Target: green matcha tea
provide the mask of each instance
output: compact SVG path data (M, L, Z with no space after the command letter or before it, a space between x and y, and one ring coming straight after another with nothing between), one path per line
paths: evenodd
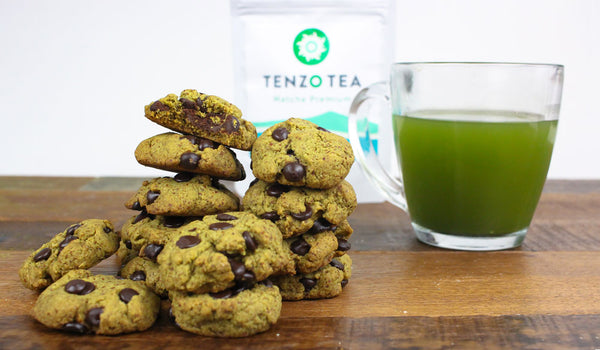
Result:
M540 116L514 112L428 111L407 116L394 115L393 120L398 159L401 166L407 202L413 222L432 231L447 234L474 236L498 236L526 229L530 223L543 187L551 157L558 120L545 120Z

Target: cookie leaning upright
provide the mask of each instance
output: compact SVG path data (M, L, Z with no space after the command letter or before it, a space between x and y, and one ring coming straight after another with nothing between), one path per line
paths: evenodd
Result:
M90 268L114 253L119 248L119 237L115 231L112 223L106 220L96 219L89 219L70 226L56 235L48 242L44 244L27 258L19 271L20 279L27 288L35 290L42 290L57 280L70 270Z
M326 130L309 121L296 118L291 118L269 128L257 138L252 149L252 169L255 177L270 183L277 182L281 184L295 186L304 186L319 189L331 188L339 183L347 176L354 161L353 153L350 145L347 140L340 136Z
M145 106L145 116L152 121L172 130L208 139L237 149L250 150L257 136L256 130L253 124L241 118L243 114L236 106L217 96L204 94L192 89L186 89L181 92L180 96L170 94Z

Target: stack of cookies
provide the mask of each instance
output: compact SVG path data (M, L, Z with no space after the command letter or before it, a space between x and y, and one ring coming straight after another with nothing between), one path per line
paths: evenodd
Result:
M279 288L284 300L292 300L330 298L339 295L351 275L351 260L347 253L350 248L349 238L353 231L346 219L357 206L356 195L351 185L345 179L354 160L350 144L342 137L332 133L306 120L291 118L268 129L257 139L252 148L252 171L256 178L243 197L243 209L275 223L282 233L292 265L287 272L271 279Z
M172 93L145 106L145 117L171 130L142 141L135 150L136 159L143 165L173 172L173 176L156 178L144 182L136 193L125 203L125 207L138 212L126 221L118 234L110 221L97 219L85 220L68 227L30 255L19 272L25 286L42 292L34 308L34 317L47 326L77 333L116 334L148 329L155 321L160 309L160 298L170 298L170 317L183 330L206 336L239 337L255 334L269 329L279 318L283 300L331 298L340 294L351 274L350 244L348 240L353 231L346 219L358 205L352 186L344 180L354 160L351 148L345 139L307 121L293 118L270 128L257 138L255 127L243 118L239 109L221 98L200 93L194 90L185 90L178 96ZM245 171L230 147L252 152L252 169L255 177L242 200L218 181L223 180L239 181L245 178ZM92 275L87 269L116 252L121 266L118 276Z

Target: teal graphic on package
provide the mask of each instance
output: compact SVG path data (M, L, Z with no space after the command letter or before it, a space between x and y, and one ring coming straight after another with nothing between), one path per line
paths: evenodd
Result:
M312 122L347 139L348 139L348 120L347 116L335 112L330 111L316 116L306 118L302 118ZM365 152L369 152L372 146L375 153L378 153L378 144L379 126L375 123L364 120L358 122L357 127L362 148ZM265 122L257 122L253 123L257 129L259 135L272 125L286 121L282 119L280 120ZM371 144L369 144L369 139L371 140Z
M314 65L323 61L327 56L329 52L329 40L323 31L315 28L310 28L302 31L296 36L293 45L294 54L301 63L308 65Z

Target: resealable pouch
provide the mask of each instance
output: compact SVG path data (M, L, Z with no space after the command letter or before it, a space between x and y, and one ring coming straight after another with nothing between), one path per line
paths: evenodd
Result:
M328 130L348 138L347 116L353 97L363 88L378 81L387 80L394 53L393 40L395 10L393 0L341 0L337 1L297 0L231 0L235 103L243 111L244 117L255 125L259 134L271 125L293 117L307 119ZM362 173L360 168L355 163L346 179L354 186L359 202L378 202L384 200ZM389 150L377 149L377 139L391 133L380 132L380 125L368 125L370 140L375 140L374 147L381 159L393 161ZM249 167L249 155L237 155L245 166Z

